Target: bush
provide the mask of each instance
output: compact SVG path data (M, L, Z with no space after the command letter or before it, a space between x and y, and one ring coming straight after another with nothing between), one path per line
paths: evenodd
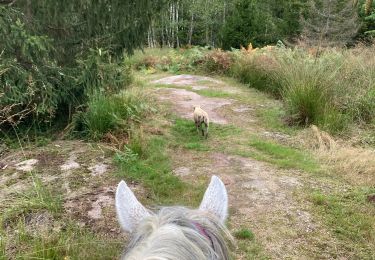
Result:
M285 101L291 123L302 125L316 124L332 132L338 132L343 130L347 124L346 118L336 103L337 95L336 80L340 74L340 69L344 61L343 56L336 52L327 52L316 58L312 57L302 50L297 49L293 51L285 49L277 53L277 58L280 65L279 69L275 75L275 80L281 83L282 91L282 97Z
M375 45L368 47L358 46L357 48L347 51L343 54L345 61L341 69L341 75L336 80L336 87L338 95L336 102L344 112L350 115L355 122L369 124L375 119L375 58L373 54L375 51Z
M140 89L132 89L126 90L116 95L104 95L97 92L93 94L88 102L86 111L82 113L78 113L75 118L74 125L75 123L75 130L82 132L89 138L96 140L101 139L106 133L120 129L125 131L130 129L132 122L140 121L147 113L154 111L154 109L149 105L151 104L150 97L145 94Z
M0 7L0 36L3 40L0 44L1 53L0 58L0 126L16 125L25 120L29 119L33 121L44 122L50 122L55 116L60 103L71 99L69 97L72 84L72 80L66 76L62 68L57 65L55 60L51 57L54 52L50 39L44 36L33 35L32 33L26 30L22 22L23 16L18 12L8 8Z
M163 71L168 71L174 73L185 71L195 71L202 62L203 64L204 54L207 50L201 47L195 47L187 49L170 49L166 48L162 49L147 49L143 52L136 52L134 56L133 56L128 59L128 63L132 65L135 69L139 70L146 69L157 69Z
M280 96L280 86L277 80L274 79L273 75L278 68L278 65L275 59L270 55L264 52L255 50L251 52L240 51L237 55L234 63L231 69L232 76L236 78L241 82L249 85L249 87L253 88L270 93L278 97Z
M110 93L118 93L122 89L123 89L130 84L132 80L130 68L123 62L113 62L111 56L108 51L101 49L90 49L88 55L81 59L77 59L78 65L77 70L81 72L77 75L76 83L77 85L75 93L83 93L84 95L83 99L95 92Z
M121 63L112 62L111 57L106 51L99 50L91 50L87 53L82 55L77 61L76 67L68 68L63 68L58 65L56 60L51 57L56 56L51 39L44 36L38 36L27 30L22 22L24 16L11 8L0 7L0 37L5 40L0 43L0 87L0 127L4 129L23 123L27 126L51 124L56 118L60 120L67 119L75 108L85 103L91 94L98 91L102 93L116 93L131 82L130 69Z
M205 55L200 63L201 68L206 71L215 73L220 74L224 74L228 73L233 63L233 55L229 52L225 52L219 49L214 50L209 52Z

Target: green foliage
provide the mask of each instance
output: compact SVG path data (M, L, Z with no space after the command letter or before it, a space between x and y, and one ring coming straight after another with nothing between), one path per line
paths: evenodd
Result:
M54 51L51 40L44 36L34 35L25 28L22 15L12 9L0 6L0 36L3 40L0 44L1 53L0 58L0 125L7 124L16 125L27 118L41 122L48 122L55 116L60 104L71 99L70 93L72 84L71 80L65 77L62 68L57 65L55 60L52 58Z
M77 86L77 90L83 90L86 94L91 94L96 91L103 93L116 93L130 84L132 80L130 68L125 62L113 62L108 50L98 49L89 49L89 54L82 59L77 60L78 65L77 70L81 72L77 77L76 82Z
M365 49L357 48L361 55L356 55L349 51L342 53L336 51L328 50L324 52L318 57L312 57L302 50L280 50L276 55L277 60L279 67L272 76L280 84L282 91L282 97L285 102L291 123L306 125L315 124L333 133L338 133L343 131L353 122L370 122L374 116L373 99L373 92L374 84L373 79L374 71L372 65L375 60L366 58L367 52ZM368 51L373 50L370 47Z
M0 96L0 124L5 130L10 127L21 123L25 126L44 125L54 123L56 118L66 121L73 111L87 101L89 96L98 91L102 93L112 93L117 92L129 84L131 80L129 68L121 63L111 61L111 57L108 52L100 49L90 51L88 55L77 60L77 67L62 69L54 58L56 51L51 40L47 37L34 35L23 23L24 16L10 8L1 7L0 22L0 36L7 40L0 43L0 47L3 51L0 56L0 79L1 83Z
M127 90L115 95L105 95L98 92L93 94L88 102L86 111L76 116L75 125L76 130L85 133L90 138L96 140L102 138L104 134L117 129L130 129L130 121L140 121L148 113L155 111L155 108L150 106L151 99L140 89L131 89Z
M349 44L353 44L353 40L358 33L358 29L360 26L360 21L358 18L358 13L355 7L355 1L347 0L332 0L328 1L312 0L308 0L308 7L305 14L301 17L302 31L301 35L305 44L309 46L328 47L343 47Z
M68 0L49 1L51 0L38 1L31 3L26 0L15 1L14 6L20 8L28 17L28 26L33 29L54 39L59 43L59 60L65 63L73 63L77 54L83 54L90 48L105 48L110 50L112 54L116 54L119 58L124 50L130 53L136 48L141 47L146 36L148 28L154 13L158 12L167 2L162 0L157 1L143 0L138 1L122 0L89 1L81 0L74 1Z
M367 39L371 41L372 40L374 39L375 33L375 2L372 0L360 0L358 4L359 10L359 15L362 21L361 27L359 33L359 38Z
M229 70L233 63L233 57L232 53L228 52L225 52L219 49L215 49L215 50L208 52L203 58L199 65L203 68L202 69L208 72L212 72L218 74L224 74L228 73Z
M280 39L287 37L292 37L299 32L299 15L301 8L300 1L289 0L280 2L276 5L274 1L244 0L246 1L236 1L233 12L229 17L225 25L222 30L222 45L224 49L237 48L241 46L247 46L250 42L256 46L266 45L271 43L275 43Z
M173 73L188 71L195 71L199 68L203 68L204 67L199 65L204 63L204 58L208 51L208 49L200 47L193 47L189 49L146 49L144 53L139 51L135 52L134 56L130 57L127 61L132 67L138 70L144 70L151 71L156 69L162 71L167 71Z

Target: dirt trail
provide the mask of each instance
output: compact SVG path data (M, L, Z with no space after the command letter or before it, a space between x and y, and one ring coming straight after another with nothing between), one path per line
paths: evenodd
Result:
M195 182L204 174L208 179L212 174L219 175L223 180L229 190L231 214L231 224L233 228L247 227L251 229L269 257L273 259L301 259L314 258L318 256L326 258L320 251L321 242L314 239L314 232L326 232L312 218L304 206L294 199L293 193L299 189L303 189L310 184L305 182L300 172L280 170L269 164L243 157L214 152L200 153L189 150L180 150L173 153L174 173L187 181ZM258 119L248 113L251 108L244 104L239 104L238 100L231 99L205 97L180 87L191 87L202 81L208 82L205 86L210 89L231 88L237 93L241 90L228 86L223 82L205 77L186 75L180 75L160 79L152 82L156 84L171 84L173 88L160 88L157 92L160 100L171 102L175 113L181 117L191 119L192 104L202 105L215 123L228 123L237 125L239 121L232 120L240 115L246 113L247 120L241 122L241 127L247 129ZM331 240L331 236L320 234L327 242ZM247 259L242 253L238 253L237 259ZM259 134L270 133L261 129ZM208 83L216 82L214 86Z

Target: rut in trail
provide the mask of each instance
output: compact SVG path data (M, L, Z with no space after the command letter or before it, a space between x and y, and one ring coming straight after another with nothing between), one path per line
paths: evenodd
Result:
M229 193L230 212L230 221L232 229L237 229L241 227L248 227L254 232L257 240L263 247L266 255L274 259L288 258L297 259L302 259L319 257L328 258L332 257L321 252L321 246L328 247L335 244L329 234L317 223L313 219L307 209L308 202L297 201L292 194L312 183L305 180L304 174L297 171L285 170L280 170L269 164L252 159L214 151L202 154L198 152L189 150L177 150L173 155L174 173L186 181L193 183L203 175L208 179L213 174L220 176L226 185ZM213 122L219 124L231 124L236 125L239 121L233 119L242 117L247 119L242 121L242 128L253 131L260 131L269 133L263 129L253 127L257 119L251 112L252 108L233 98L214 98L202 96L194 92L196 86L206 89L212 89L225 91L229 93L240 93L245 90L230 86L221 81L212 78L189 75L179 75L159 79L151 83L157 84L169 84L171 88L157 88L158 99L162 102L170 102L176 115L183 118L192 119L193 105L201 105L208 113ZM238 259L245 259L240 251L237 255ZM317 231L319 236L324 241L314 238Z

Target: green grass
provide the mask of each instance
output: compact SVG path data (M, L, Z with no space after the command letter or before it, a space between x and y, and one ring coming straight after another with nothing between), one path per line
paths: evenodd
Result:
M160 204L172 204L183 203L187 201L193 205L197 205L203 193L203 186L192 187L192 186L180 180L177 176L173 175L171 163L167 153L168 143L165 137L153 137L146 141L142 156L131 149L134 148L134 144L130 143L123 153L117 153L116 160L120 166L120 170L118 176L129 180L140 181L145 188L150 192L150 197L153 203Z
M35 173L31 173L29 179L33 186L29 190L22 192L10 197L2 206L1 222L0 229L0 259L64 259L64 257L69 257L69 259L98 259L118 257L120 255L122 244L117 241L109 241L107 237L101 237L86 229L80 227L69 219L64 218L62 208L62 195L54 188L46 185L37 177ZM50 222L44 223L39 223L37 227L31 226L27 219L34 214L48 214L52 220L53 226Z
M46 210L51 213L55 215L61 213L62 209L62 198L60 194L56 190L51 187L44 184L42 182L38 177L36 177L35 173L30 173L30 181L34 186L28 190L24 192L20 192L16 194L16 199L9 202L9 205L4 205L5 209L1 216L1 224L9 224L15 221L19 217L29 213L41 210Z
M198 133L192 120L180 119L176 119L172 128L172 133L174 137L174 143L179 146L181 146L187 149L195 150L200 151L208 151L209 149L207 142L208 142L202 135ZM210 126L208 133L208 138L210 138L211 132Z
M228 98L233 97L233 94L218 90L212 89L203 89L201 90L195 90L195 92L202 96L209 97L224 98Z
M239 128L233 125L223 125L211 123L210 122L208 134L208 139L205 139L202 135L198 133L192 120L182 119L175 119L175 122L172 128L172 133L174 137L174 144L180 146L187 149L202 151L208 151L212 149L210 143L212 140L216 141L220 139L234 138L237 134L242 133L242 129Z
M251 157L255 159L268 162L273 164L281 168L292 169L299 169L307 172L316 173L320 171L320 165L315 161L311 155L306 152L303 152L297 149L275 143L275 142L263 140L256 137L252 137L249 143L249 147L255 148L255 150L242 150L234 151L234 153L243 156L247 157Z
M334 236L338 238L340 242L340 247L344 248L346 252L350 252L354 256L348 256L353 259L373 259L375 255L374 249L375 241L375 208L373 204L367 201L367 195L375 193L375 188L359 188L353 190L330 194L325 194L319 191L313 191L310 196L310 200L313 204L317 215L322 219L325 224L326 228L330 230Z
M260 260L272 259L266 255L264 251L263 246L261 245L257 242L255 241L241 240L237 242L238 250L239 250L244 258L240 258L242 259L251 260Z
M243 255L244 259L252 260L259 259L270 259L265 254L263 246L259 244L259 243L255 238L255 236L253 232L247 228L241 228L241 229L235 232L234 235L237 240L237 244L238 248L241 252L241 255Z
M262 108L257 110L257 116L259 117L266 128L271 129L282 132L288 134L292 134L296 132L297 128L288 126L285 124L286 112L281 105L269 108Z
M250 230L246 228L243 228L235 232L234 236L238 239L253 240L254 238L254 233Z
M278 81L274 80L274 78L270 75L273 74L275 69L274 60L272 57L256 54L254 55L249 55L241 56L237 57L234 63L231 68L231 75L242 83L247 85L252 88L269 93L275 96L279 96L281 87Z
M146 95L142 89L133 88L124 91L116 95L107 96L100 93L97 93L90 97L90 101L88 103L88 107L86 112L77 115L74 121L76 130L85 133L90 138L94 140L98 140L102 138L104 134L117 129L126 129L130 127L129 121L138 121L146 114L156 110L156 108L151 106L152 103L149 96Z
M23 219L19 219L14 237L4 232L5 236L2 237L0 244L12 246L13 250L8 252L0 251L0 259L8 259L12 258L17 259L113 259L119 256L124 245L124 242L113 239L103 236L97 235L87 229L80 227L68 219L54 219L54 227L60 226L60 229L47 228L45 232L35 232L27 227Z

